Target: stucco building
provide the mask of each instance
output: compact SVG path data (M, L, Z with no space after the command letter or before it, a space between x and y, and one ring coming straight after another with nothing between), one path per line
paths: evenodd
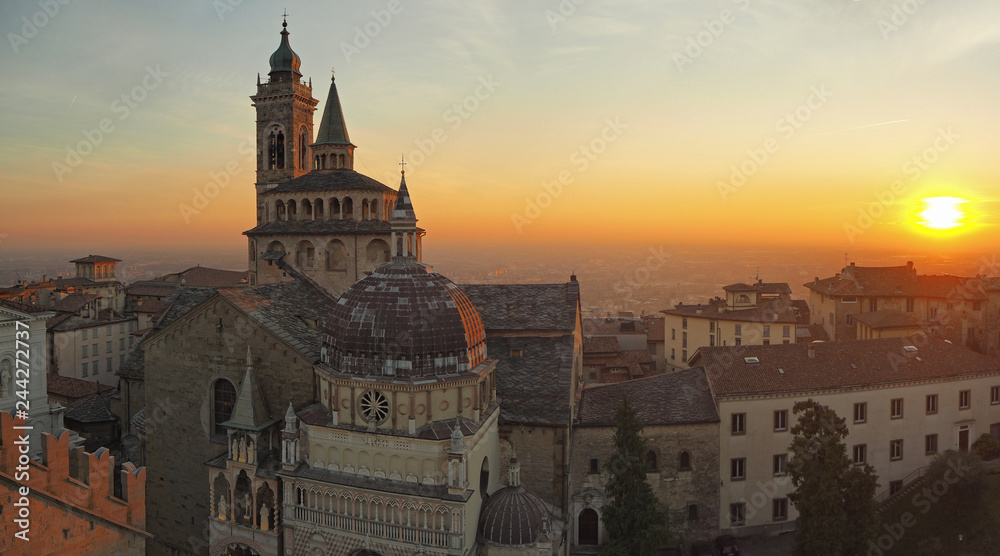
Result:
M950 449L965 451L984 432L1000 438L1000 364L961 345L922 336L783 345L701 348L691 363L703 367L716 399L721 421L719 441L720 509L719 529L738 535L773 534L793 529L797 513L786 497L793 487L787 474L795 415L791 411L796 402L812 399L833 409L848 424L847 451L856 464L871 463L879 477L880 491L895 492L938 454Z

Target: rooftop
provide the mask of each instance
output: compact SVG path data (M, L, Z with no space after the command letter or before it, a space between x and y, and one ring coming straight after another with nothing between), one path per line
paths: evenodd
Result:
M690 368L670 373L618 383L586 387L583 391L577 418L578 426L614 426L614 415L626 396L643 425L675 425L719 422L719 416L703 368Z
M276 187L266 191L265 196L273 196L280 193L316 192L343 192L350 191L384 193L396 194L396 190L374 179L350 169L342 168L338 169L314 170L287 181Z
M540 330L557 330L570 331L576 329L577 309L579 301L579 284L574 280L565 283L553 284L518 284L510 285L464 284L460 286L473 302L481 314L485 328L489 331Z
M47 391L49 395L54 395L73 400L100 393L107 393L113 391L114 387L96 382L77 378L59 375L50 373L46 376L47 384Z
M1000 362L966 348L941 339L918 336L914 338L893 338L789 344L753 345L699 348L688 364L704 367L716 396L738 396L860 388L928 380L950 379L989 373L1000 373ZM906 350L905 346L916 347L916 351ZM756 358L758 362L748 362L747 358ZM811 358L810 350L816 350Z
M112 413L110 407L110 396L99 394L93 394L77 400L69 404L66 408L64 415L65 419L75 421L79 423L95 423L113 421L117 418Z
M662 314L718 320L771 323L796 323L798 319L796 312L796 304L786 299L778 299L759 299L754 307L742 309L727 308L725 300L714 300L710 303L691 305L678 304L672 309L661 310Z
M724 286L724 290L728 292L738 293L751 292L766 294L791 294L791 289L787 283L766 283L759 281L753 284L738 283L730 285Z
M894 310L878 310L880 311L869 312L856 314L852 316L853 319L874 329L922 327L920 321L911 313L906 313Z
M110 262L121 262L121 260L115 258L98 255L89 255L89 256L69 261L69 262L74 263L87 263Z
M833 296L882 296L889 297L898 296L980 300L985 299L978 286L978 279L947 275L918 275L911 262L905 266L883 267L860 267L852 263L835 276L823 279L817 279L803 285L815 292Z

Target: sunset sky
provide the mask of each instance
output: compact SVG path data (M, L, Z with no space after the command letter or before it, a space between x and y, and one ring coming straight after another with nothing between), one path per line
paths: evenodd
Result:
M333 66L352 141L357 145L355 169L397 188L400 153L408 158L407 181L428 244L711 244L818 247L845 250L880 248L983 252L995 248L1000 205L1000 3L995 0L769 0L613 1L585 0L370 2L211 0L152 2L85 0L6 0L0 4L2 89L0 251L73 247L90 252L111 246L245 246L242 232L254 226L254 111L248 98L279 42L282 10L287 7L290 41L323 109ZM928 228L919 224L933 197L952 197L962 225ZM228 167L238 170L226 187L186 222L180 210Z

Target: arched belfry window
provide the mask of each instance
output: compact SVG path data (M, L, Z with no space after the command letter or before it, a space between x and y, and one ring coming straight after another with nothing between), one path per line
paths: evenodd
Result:
M278 169L283 169L285 166L285 150L284 137L283 133L279 131L277 135L276 142L276 164Z
M226 429L221 425L230 419L236 399L236 390L233 384L229 381L225 379L218 379L213 386L213 400L214 434L226 434Z
M277 147L277 134L275 131L271 131L267 138L267 156L268 158L267 169L273 169L276 167Z
M298 148L299 148L299 167L303 170L308 170L308 159L307 136L306 129L302 128L300 132Z

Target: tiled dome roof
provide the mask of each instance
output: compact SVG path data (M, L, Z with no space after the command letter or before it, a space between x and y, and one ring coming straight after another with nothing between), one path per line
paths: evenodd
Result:
M291 72L300 76L301 61L299 57L290 47L288 40L287 22L282 23L281 40L278 48L271 56L269 61L271 69L269 74L281 72Z
M343 294L328 319L324 341L325 360L335 371L358 376L383 376L402 379L454 374L469 371L486 358L485 333L481 319L472 302L458 286L429 267L410 258L396 257L392 262L381 265Z
M547 508L541 498L527 490L521 485L505 487L492 495L484 502L480 516L478 532L479 541L488 545L501 546L522 546L533 545L537 542L543 527L543 522L548 514Z

